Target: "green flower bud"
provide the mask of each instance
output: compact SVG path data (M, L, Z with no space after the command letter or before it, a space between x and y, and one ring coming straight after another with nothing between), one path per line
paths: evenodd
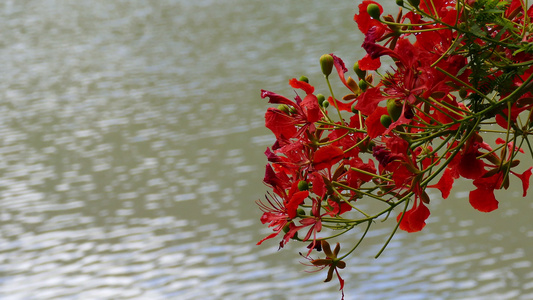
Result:
M418 8L419 4L420 4L420 0L408 0L409 3L414 7Z
M278 105L277 109L278 109L288 114L290 109L288 108L290 107L285 104L281 104L279 105Z
M367 6L367 13L373 18L377 20L379 20L381 13L379 6L376 4L372 3Z
M403 0L396 0L396 4L401 7L405 6L404 5L404 4Z
M298 185L298 189L301 191L305 191L309 189L309 186L307 182L303 180L299 181Z
M396 121L397 120L400 118L402 111L402 106L398 104L395 100L391 99L390 98L387 102L387 111L392 120Z
M289 106L289 112L293 114L297 112L295 108L291 106Z
M325 96L321 94L317 94L316 96L319 104L321 106L323 106L323 104L325 100Z
M467 97L468 93L465 87L461 87L459 90L459 94L462 99L465 99Z
M358 62L356 62L353 67L353 68L355 72L359 78L360 79L364 79L366 75L366 71L360 69L359 66Z
M283 231L284 233L288 233L290 229L290 223L288 223L283 227Z
M327 108L329 106L329 102L327 101L323 101L322 106L323 108Z
M380 119L381 124L386 128L387 128L392 124L392 120L390 116L388 115L382 115Z
M301 76L299 79L299 81L303 81L307 83L309 83L309 79L305 76Z
M359 86L361 90L366 91L366 90L368 87L368 83L363 79L362 78L359 82Z
M359 112L355 107L355 106L354 104L351 108L352 113L357 114Z
M322 71L323 74L327 77L331 74L334 63L334 61L333 57L329 54L325 54L320 57L320 63Z
M298 208L297 210L297 214L301 216L305 216L306 214L305 210L301 208Z

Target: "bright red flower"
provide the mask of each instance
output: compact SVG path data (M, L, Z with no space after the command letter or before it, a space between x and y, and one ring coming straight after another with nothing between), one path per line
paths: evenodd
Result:
M387 129L382 125L381 120L381 116L385 115L389 115L387 113L387 109L384 107L377 107L374 111L373 113L372 113L366 118L365 123L367 130L368 135L370 138L374 138L379 136L383 134Z
M268 204L258 201L257 202L263 213L260 221L264 224L269 223L269 227L274 227L275 232L269 235L256 244L259 245L266 240L276 237L290 221L296 217L298 208L309 195L309 191L299 191L297 187L297 182L295 182L287 194L282 195L282 201L275 195L270 195L266 196ZM296 231L291 232L286 234L280 244L280 248L284 246Z
M313 164L315 169L319 170L323 169L330 168L344 157L344 153L341 149L337 147L332 145L328 145L320 148L315 152L313 159Z
M497 209L499 204L494 195L494 190L478 189L474 190L469 193L469 202L473 208L482 212L490 212Z
M400 222L399 229L409 232L416 232L420 231L424 228L426 224L425 222L429 216L431 211L427 208L421 200L417 201L415 197L415 203L411 209L405 212L405 216L403 213L398 214L397 221Z
M450 194L454 181L456 178L453 173L452 169L448 168L446 168L437 184L428 186L430 188L436 188L440 190L442 195L443 199L446 199Z
M357 98L357 103L355 109L368 116L372 114L377 108L380 102L388 99L388 97L383 96L379 87L376 87L368 89Z

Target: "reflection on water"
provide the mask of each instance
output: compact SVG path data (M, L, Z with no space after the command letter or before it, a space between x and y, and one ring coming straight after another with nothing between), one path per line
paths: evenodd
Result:
M0 19L4 27L0 36L1 87L0 122L0 293L1 299L334 299L339 297L337 284L322 284L325 273L304 273L298 257L299 245L291 244L278 253L275 242L254 246L267 232L258 222L259 213L254 203L266 190L261 181L265 160L261 152L274 141L263 127L263 112L266 106L258 97L261 87L287 93L286 79L304 74L318 81L316 57L332 51L351 61L360 52L351 18L356 6L348 1L267 1L107 1L73 2L48 0L44 1L4 1L0 6ZM473 213L463 193L442 202L436 194L432 205L433 215L424 233L411 235L400 233L379 261L372 258L389 234L390 226L382 226L373 231L358 256L351 259L343 275L347 281L347 299L456 299L460 298L533 299L530 240L533 234L525 212L532 206L510 191L500 211L489 215Z

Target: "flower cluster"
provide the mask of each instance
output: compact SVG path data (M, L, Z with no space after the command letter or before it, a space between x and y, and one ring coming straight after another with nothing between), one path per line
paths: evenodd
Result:
M397 16L384 15L382 6L377 2L366 0L359 5L359 13L353 17L364 37L362 45L367 54L354 64L354 77L347 76L348 70L341 59L333 54L325 54L320 59L321 68L329 88L327 97L317 92L306 77L290 79L289 84L297 92L293 100L273 92L262 90L261 97L278 106L268 108L264 124L275 134L276 142L265 151L268 161L264 182L272 191L258 204L263 212L261 222L273 228L273 232L258 243L281 235L280 249L292 239L308 243L306 258L315 250L326 248L326 259L312 260L313 265L323 268L330 266L328 280L346 264L341 260L353 252L376 219L385 219L398 207L398 212L391 238L398 228L408 232L416 232L423 229L430 214L428 189L437 189L443 198L449 197L455 179L462 178L472 181L473 187L468 199L473 208L487 213L499 207L494 191L508 188L512 179L521 181L523 197L527 194L532 168L520 166L519 155L526 149L533 157L533 148L528 140L533 130L533 6L528 8L522 0L471 0L462 1L448 0L396 0L400 7ZM332 253L326 240L345 234L361 223L366 225L364 232L350 250L340 256L340 245ZM343 98L335 97L329 80L332 73L337 75L346 88ZM382 65L383 58L392 62L391 66ZM369 212L367 205L369 201L376 203Z

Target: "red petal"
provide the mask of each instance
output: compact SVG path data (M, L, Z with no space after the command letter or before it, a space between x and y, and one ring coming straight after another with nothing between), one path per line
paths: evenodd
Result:
M316 169L319 170L327 168L331 168L331 166L338 162L343 158L344 154L343 150L337 147L332 145L328 145L321 148L316 151L313 157L313 163Z
M520 175L514 174L516 175L521 179L523 188L523 196L524 198L527 194L527 191L529 187L529 184L530 178L532 175L532 169L533 167L530 167L530 168L523 173L524 174L518 174Z
M357 98L357 103L355 108L360 111L367 116L371 114L377 109L379 102L388 99L382 95L379 88L375 87L376 88L370 88L365 91L362 95Z
M409 217L411 213L411 211L406 211L408 212L405 212L405 216L403 213L403 212L398 215L397 218L397 222L401 222L399 226L400 229L409 232L411 232L410 229ZM401 215L404 215L403 217L403 220Z
M359 67L362 70L377 70L381 65L380 58L372 59L369 54L366 54L364 58L358 61Z
M429 217L430 213L429 209L420 201L418 207L414 207L410 210L406 212L399 226L400 229L409 232L417 232L422 230L426 225L425 221ZM400 213L397 218L397 222L401 219L402 213Z
M377 107L375 111L371 114L368 117L365 121L365 124L367 128L367 132L370 138L374 138L382 134L387 130L382 124L380 119L382 115L386 115L388 110L384 107Z
M473 208L482 212L490 212L498 208L498 202L495 198L494 194L494 190L480 189L472 190L469 195L469 201Z
M297 214L297 210L300 204L302 204L304 200L308 197L309 193L308 191L299 191L301 192L296 192L289 200L289 201L286 206L288 215L291 219L295 218Z
M428 186L428 187L432 188L436 188L440 190L442 194L442 196L445 200L450 194L451 190L453 186L454 180L452 172L453 172L451 168L447 168L444 172L438 183L434 185Z
M422 203L424 202L420 202L418 206L416 208L412 209L412 213L408 216L411 231L408 232L417 232L422 230L425 226L426 225L425 220L429 217L430 213L429 209Z
M313 123L321 119L320 112L320 110L316 96L312 94L308 94L304 99L300 105L307 108L306 114L308 122Z
M356 99L347 103L344 103L337 100L334 101L332 97L331 96L328 98L328 102L334 107L337 107L339 111L346 111L351 112L352 110L352 106Z
M283 137L284 138L289 139L295 136L297 132L295 125L296 122L289 116L280 110L273 108L268 108L265 117L265 126L273 132L277 138Z
M322 197L325 195L326 191L326 187L324 181L324 180L321 175L316 172L314 172L309 175L313 186L312 187L313 194L314 193L319 196Z
M289 80L289 84L294 88L301 89L308 94L312 94L314 91L314 87L308 83L304 81L300 81L295 78L293 78Z
M382 6L378 3L374 1L371 1L365 0L358 6L359 10L359 15L355 14L354 16L354 20L358 25L359 30L363 33L366 33L371 27L375 26L384 27L384 25L378 20L371 18L367 11L367 9L368 5L373 4L379 5L378 6L381 14L383 10Z
M485 171L484 167L484 163L481 159L476 159L476 153L468 153L463 155L458 165L458 170L460 175L465 178L470 179L476 179L482 176Z
M265 98L267 97L269 98L269 102L267 103L276 104L284 104L292 106L296 105L295 104L295 103L287 98L275 93L269 91L263 90L261 90L261 98Z

